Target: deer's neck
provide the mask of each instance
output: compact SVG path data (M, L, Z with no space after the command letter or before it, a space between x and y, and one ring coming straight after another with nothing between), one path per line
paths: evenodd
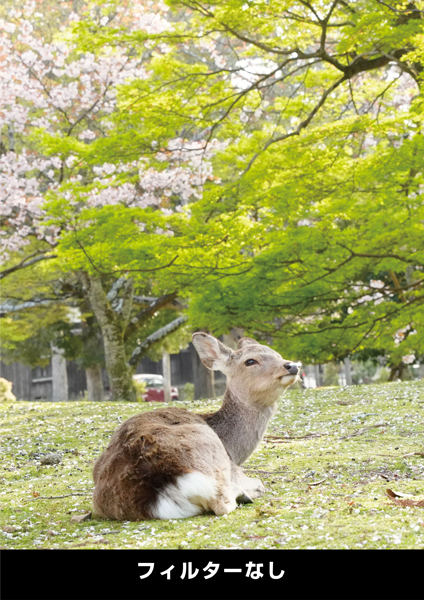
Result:
M224 445L232 461L240 465L251 455L262 439L270 420L274 415L277 409L277 403L270 406L259 406L242 401L231 389L227 388L223 400L222 407L215 413L202 415L209 426L217 433Z

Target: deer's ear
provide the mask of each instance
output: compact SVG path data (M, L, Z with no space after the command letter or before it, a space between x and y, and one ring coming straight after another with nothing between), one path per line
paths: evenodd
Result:
M228 363L233 353L231 349L214 337L208 334L201 332L193 333L192 341L196 349L203 364L208 368L212 370L219 370L225 373L227 369Z
M238 343L238 348L241 349L249 345L260 345L257 341L252 339L253 338L246 337L244 337L240 339Z

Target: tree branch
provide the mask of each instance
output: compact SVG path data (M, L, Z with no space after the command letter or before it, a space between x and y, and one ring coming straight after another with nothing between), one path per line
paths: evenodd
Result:
M26 268L30 266L43 260L47 260L52 259L58 257L55 255L45 256L45 253L50 251L48 250L44 251L39 251L34 253L29 256L24 258L20 263L14 266L4 270L0 272L0 279L1 279L14 272L21 269ZM29 260L32 258L34 260ZM33 257L38 257L34 258Z
M299 136L303 129L307 127L325 102L330 93L336 89L340 85L348 78L344 75L339 79L329 88L325 91L320 100L309 114L307 118L299 124L298 128L294 131L272 139L267 142L260 151L255 154L249 162L246 168L243 172L243 175L248 172L257 158L273 144L295 136Z
M26 310L32 308L36 308L42 306L48 306L54 304L63 304L63 300L59 300L55 301L50 299L40 299L39 301L35 300L32 300L15 305L7 303L0 305L0 318L6 317L9 313L18 312L22 310Z
M177 292L173 292L173 293L162 296L153 300L148 307L140 311L131 319L129 324L125 332L125 340L128 340L131 335L142 325L151 317L158 311L163 308L172 303L175 299L177 295Z
M152 346L166 337L171 333L176 330L181 326L189 319L184 315L179 317L170 323L161 328L146 338L144 342L136 347L131 356L128 362L132 366L136 366L143 356Z

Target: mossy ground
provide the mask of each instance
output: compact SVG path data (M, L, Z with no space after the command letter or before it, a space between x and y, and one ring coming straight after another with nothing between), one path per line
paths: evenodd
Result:
M1 430L0 499L0 548L355 548L424 548L424 509L417 507L404 508L393 503L386 495L386 488L424 497L424 456L404 456L424 449L424 381L374 385L287 392L280 404L278 412L268 429L268 436L244 466L247 474L261 478L266 487L265 496L249 505L244 505L225 517L207 515L183 520L132 522L107 521L95 517L80 523L71 523L71 516L91 511L92 465L119 424L136 412L163 408L162 404L142 404L71 402L67 403L30 402L3 402L0 407ZM219 400L171 403L200 412L218 409ZM40 465L42 455L52 452L62 452L63 460L59 465ZM302 437L314 433L321 437Z

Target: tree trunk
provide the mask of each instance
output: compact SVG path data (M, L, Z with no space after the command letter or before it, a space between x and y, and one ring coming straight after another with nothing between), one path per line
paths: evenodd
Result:
M52 345L52 388L52 397L53 401L68 401L68 382L66 364L66 360L63 355L63 351Z
M214 372L211 370L206 368L201 361L193 345L191 345L194 385L194 399L198 399L211 398L215 396L214 383Z
M403 373L405 366L406 365L402 362L397 365L392 366L391 369L390 375L388 381L393 382L397 376L401 381L403 377Z
M136 401L136 393L133 383L131 370L127 362L124 341L125 320L123 315L128 311L122 310L122 314L115 312L107 298L100 278L81 272L81 278L91 307L102 331L104 347L106 367L108 374L112 398L115 401Z
M165 402L171 402L171 373L170 356L168 352L163 352L162 364L163 366L164 393L164 398Z
M106 366L108 373L112 397L112 400L136 401L136 393L133 384L131 372L127 362L122 334L119 325L106 317L102 326L101 324L104 344ZM96 316L99 320L97 313Z
M88 400L91 401L104 401L104 394L102 372L100 365L96 365L85 369L87 382Z

